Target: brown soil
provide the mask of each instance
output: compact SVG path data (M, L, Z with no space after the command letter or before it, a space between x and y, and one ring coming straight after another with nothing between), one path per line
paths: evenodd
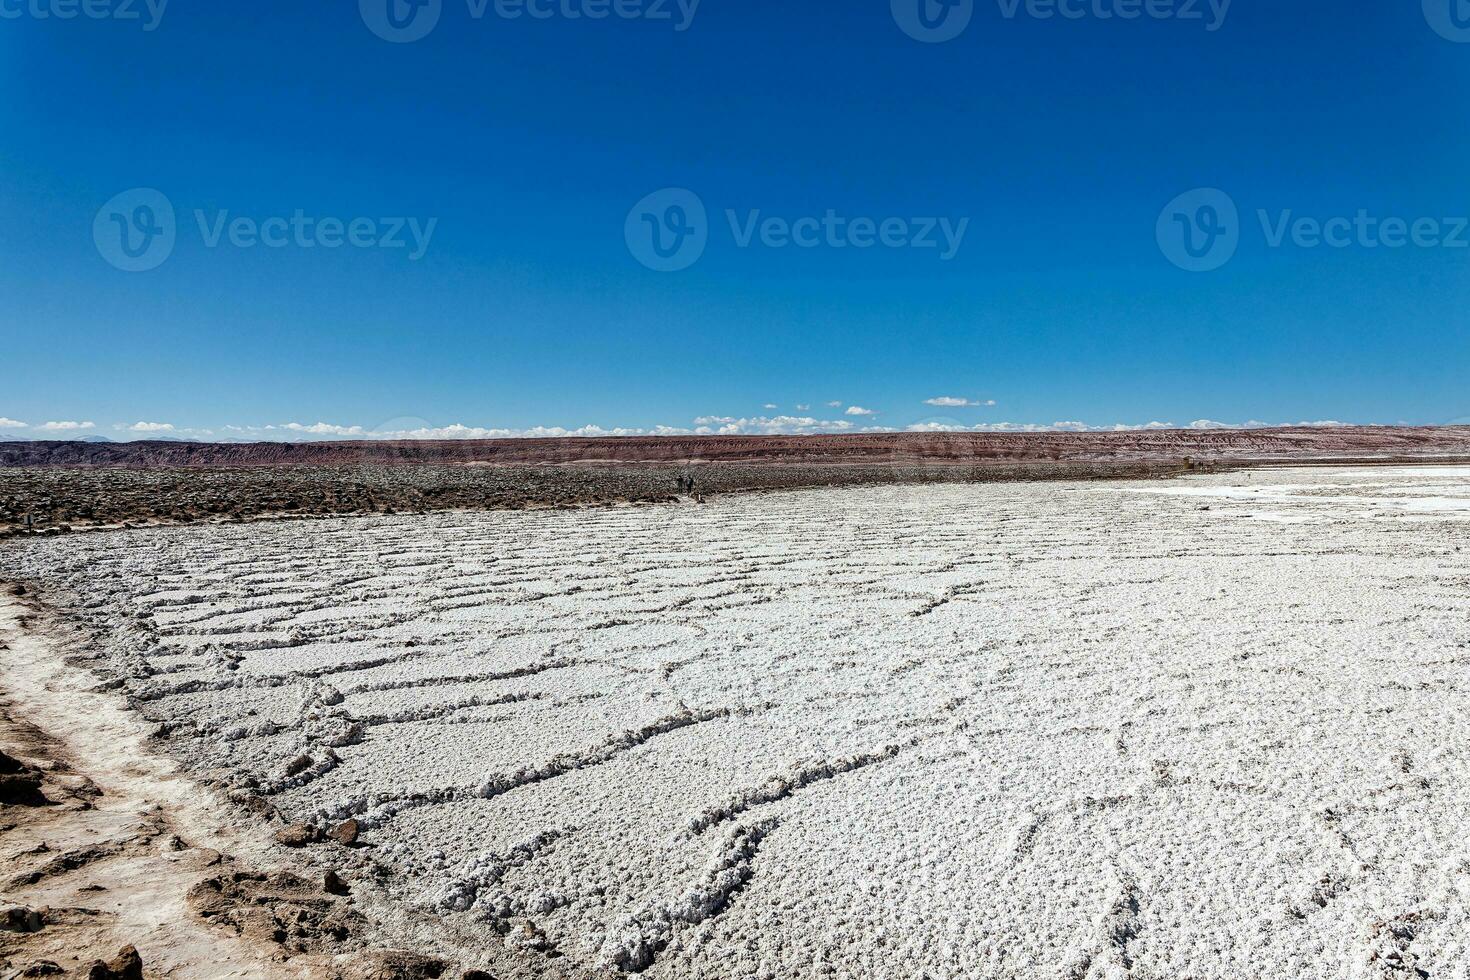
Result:
M896 433L806 436L719 436L538 439L217 444L170 442L95 443L47 441L0 443L0 466L347 466L490 463L508 465L639 463L687 464L691 462L832 464L837 463L893 464L902 461L1051 460L1090 461L1136 459L1296 459L1315 456L1421 455L1430 453L1470 455L1470 427L1301 427L1240 430L1158 430L1115 432L1002 434L998 433Z
M693 502L721 493L884 483L1162 478L1194 470L1271 463L1437 461L1470 460L1470 427L1331 427L1242 430L1170 430L1112 433L964 434L885 434L785 437L684 437L476 441L265 443L247 444L26 442L0 443L0 537L146 524L239 521L267 517ZM693 476L693 490L681 481Z

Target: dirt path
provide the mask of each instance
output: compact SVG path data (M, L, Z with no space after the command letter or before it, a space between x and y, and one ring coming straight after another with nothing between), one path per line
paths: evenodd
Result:
M67 660L73 644L62 623L18 586L0 580L0 980L54 976L109 980L251 978L333 980L514 980L563 974L517 955L493 936L480 955L492 969L386 946L381 916L395 901L369 876L376 865L369 853L332 845L301 851L282 846L280 820L237 805L188 776L149 744L156 728L84 666ZM461 936L450 942L428 922L399 922L404 944L426 949L476 946Z
M0 978L42 976L213 978L281 978L373 975L383 957L344 956L329 949L309 950L313 936L273 935L287 918L308 924L333 915L350 926L354 913L345 898L327 894L321 884L288 872L258 873L246 869L273 865L269 828L263 821L229 817L230 808L177 770L176 764L147 750L148 725L83 669L66 664L59 644L37 628L38 609L6 585L0 606L0 769L7 770L0 820ZM244 907L269 893L268 909Z
M41 779L42 806L9 801L0 811L0 906L30 910L10 913L10 929L0 933L0 976L55 975L58 969L86 976L94 961L114 961L109 974L129 975L123 947L135 947L148 977L309 977L322 961L279 964L251 943L208 925L190 911L189 892L198 882L231 870L239 856L263 851L250 830L222 823L197 785L145 749L146 724L125 709L117 697L97 691L94 677L65 663L54 645L32 628L36 611L21 598L7 595L0 599L0 751Z

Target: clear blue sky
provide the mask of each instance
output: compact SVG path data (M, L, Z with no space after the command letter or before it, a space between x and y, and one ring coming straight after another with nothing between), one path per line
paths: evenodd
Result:
M856 425L1246 421L1442 422L1470 417L1470 248L1271 247L1256 216L1451 218L1470 215L1470 45L1441 37L1415 3L1236 0L1216 31L1200 20L1097 18L1091 0L1082 19L1007 17L1003 0L977 0L969 28L948 43L919 43L899 29L888 1L703 0L687 30L649 19L506 19L445 0L437 28L417 43L391 44L374 35L351 0L242 4L172 0L154 30L116 19L36 17L52 0L0 0L0 86L0 341L6 354L0 413L17 436L42 437L44 422L90 421L99 435L145 420L181 433L257 434L289 422L382 428L693 427L695 419L804 416ZM969 219L962 246L949 261L930 248L739 247L724 211L740 216ZM421 259L402 249L207 246L193 212L263 220L300 211L309 217L438 219ZM630 254L624 220L643 196L667 187L691 189L708 209L708 249L683 272L654 272ZM1238 253L1214 272L1185 272L1163 254L1155 230L1170 199L1198 187L1223 189L1239 208ZM175 250L153 271L121 272L94 245L94 218L114 195L138 187L161 190L178 214ZM997 403L973 408L925 405L938 396Z

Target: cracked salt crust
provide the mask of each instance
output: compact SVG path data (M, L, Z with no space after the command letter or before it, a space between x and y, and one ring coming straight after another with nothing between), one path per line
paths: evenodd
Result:
M491 938L501 929L528 958L558 951L560 969L640 971L651 977L1413 977L1470 977L1470 621L1470 551L1464 551L1470 472L1461 467L1263 470L1151 484L923 486L809 491L722 499L701 508L431 515L237 527L167 528L20 543L0 550L0 576L27 578L97 631L97 668L118 678L149 716L176 724L168 746L196 773L220 773L301 820L360 814L371 853L395 870L398 895Z

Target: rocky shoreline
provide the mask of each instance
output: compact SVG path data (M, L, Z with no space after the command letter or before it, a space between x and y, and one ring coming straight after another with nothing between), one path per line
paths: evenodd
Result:
M1181 460L1096 462L907 462L891 465L748 465L744 464L569 466L382 465L345 466L116 468L67 466L0 468L0 538L165 524L228 523L278 517L308 518L365 514L423 513L460 510L518 510L696 502L716 494L901 483L1165 478L1188 470Z

